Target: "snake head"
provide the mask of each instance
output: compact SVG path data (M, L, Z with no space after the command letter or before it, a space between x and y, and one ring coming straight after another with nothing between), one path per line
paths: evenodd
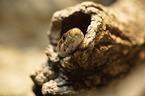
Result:
M73 28L71 29L65 33L63 35L57 45L57 52L61 57L65 57L76 50L79 46L82 41L83 41L84 37L84 35L82 31L78 28Z

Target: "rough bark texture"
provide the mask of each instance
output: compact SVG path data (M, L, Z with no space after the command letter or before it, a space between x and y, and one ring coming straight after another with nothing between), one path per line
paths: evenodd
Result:
M123 5L119 5L125 2L122 1L115 4L110 7L106 8L101 5L90 2L84 2L80 4L65 9L57 12L53 15L48 35L50 39L51 43L48 47L46 51L47 57L48 55L48 60L46 64L42 64L31 76L32 80L34 81L35 85L34 91L38 90L42 92L43 95L50 95L79 94L79 92L85 89L103 86L111 81L116 78L120 78L125 75L131 70L133 66L137 65L145 61L145 56L144 58L145 50L145 30L142 25L143 23L139 23L140 19L145 20L143 16L137 21L133 18L125 18L129 15L139 15L139 13L145 14L143 11L133 11L129 9L135 2L134 0L130 5L127 11L131 12L130 13L122 11L118 12L115 10L116 6L120 6L120 9L122 9ZM76 27L80 28L84 32L85 37L83 41L77 50L68 56L63 58L60 58L55 50L56 50L56 46L58 42L62 35L70 29ZM117 14L116 16L113 14ZM127 2L130 0L126 1Z

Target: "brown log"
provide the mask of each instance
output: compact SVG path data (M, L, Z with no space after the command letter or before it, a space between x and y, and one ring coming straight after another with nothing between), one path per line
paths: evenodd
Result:
M119 79L126 75L135 65L139 65L145 61L145 56L144 58L145 50L145 31L144 26L145 22L142 22L142 20L145 20L145 15L138 18L134 18L141 14L145 14L145 13L141 7L145 6L136 6L133 4L144 1L133 1L127 0L129 1L119 1L115 4L107 8L102 6L102 5L91 2L84 2L80 4L62 10L54 13L51 22L50 29L48 33L48 37L50 38L51 43L48 47L46 51L48 58L47 65L45 64L41 65L44 67L41 67L30 76L37 86L43 86L38 90L42 90L43 95L47 95L51 94L56 95L73 94L77 94L81 91L81 96L85 96L82 90L88 90L88 88L92 88L100 86L104 86L109 83L115 79ZM60 58L59 57L55 50L57 44L62 35L70 29L75 27L80 28L83 32L85 36L84 40L76 51L70 54L66 57ZM124 9L126 3L130 5L127 8L127 10ZM132 6L137 10L132 10ZM95 96L94 94L90 96Z

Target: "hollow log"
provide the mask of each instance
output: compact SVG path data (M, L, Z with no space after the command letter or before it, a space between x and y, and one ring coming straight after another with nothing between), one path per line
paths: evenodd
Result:
M36 89L43 92L38 92L42 95L61 95L80 94L79 92L84 92L81 90L87 90L96 87L104 86L109 83L116 79L122 78L124 76L135 66L140 64L145 61L145 57L144 57L139 54L145 54L145 30L142 24L144 23L139 23L140 19L145 20L145 17L140 18L137 22L135 18L125 18L129 15L135 15L138 10L134 12L131 8L127 8L130 13L122 11L117 12L115 8L118 7L121 9L124 5L119 5L125 2L117 1L119 2L108 8L96 3L90 2L84 2L80 4L58 11L54 13L51 21L50 28L48 32L48 36L51 42L46 50L46 55L48 56L48 60L46 64L42 64L37 70L30 75L35 84L34 90L36 93ZM83 31L84 36L83 40L76 50L67 56L65 57L60 57L56 51L56 47L62 35L72 28L76 27ZM130 4L130 7L135 3L135 1ZM85 94L80 96L86 96Z

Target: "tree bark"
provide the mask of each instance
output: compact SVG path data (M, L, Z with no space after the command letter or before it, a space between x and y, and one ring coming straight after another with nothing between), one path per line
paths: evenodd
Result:
M96 96L98 89L94 88L95 87L105 86L111 82L115 80L119 80L127 74L134 66L138 65L145 64L145 14L144 10L145 8L142 3L141 6L137 6L141 3L145 2L142 0L123 0L117 2L109 7L105 7L99 4L96 4L92 2L84 2L80 4L62 10L57 12L53 15L49 31L48 32L48 36L50 39L51 43L48 47L46 51L48 58L47 64L41 65L37 71L30 75L35 84L36 85L34 89L41 90L43 95L64 95L73 94L81 96L87 96L83 90L88 90L87 94L92 96ZM85 36L84 40L76 51L66 57L60 58L56 51L56 46L58 42L62 35L70 29L76 27L80 28L83 32ZM92 88L91 92L89 89ZM119 96L120 94L116 94Z

